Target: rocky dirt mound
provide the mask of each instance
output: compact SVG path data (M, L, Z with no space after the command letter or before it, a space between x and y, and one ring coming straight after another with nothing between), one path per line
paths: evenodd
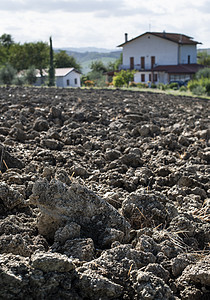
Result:
M209 102L205 100L148 93L118 90L21 88L0 88L0 277L0 299L65 299L80 300L84 299L103 300L111 299L120 300L154 299L158 300L177 299L210 299L210 206L209 169L210 153Z

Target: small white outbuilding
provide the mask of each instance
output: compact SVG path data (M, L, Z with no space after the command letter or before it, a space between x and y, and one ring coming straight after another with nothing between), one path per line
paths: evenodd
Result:
M80 87L81 85L80 79L81 75L81 73L74 68L56 68L55 71L56 86L59 87Z
M55 68L55 85L58 87L66 88L67 87L81 87L81 83L80 76L81 78L81 73L74 68ZM41 77L41 75L39 71L37 69L37 76L36 74L37 79L35 84L36 86L40 86L45 83L48 74L44 69L43 73L43 77Z

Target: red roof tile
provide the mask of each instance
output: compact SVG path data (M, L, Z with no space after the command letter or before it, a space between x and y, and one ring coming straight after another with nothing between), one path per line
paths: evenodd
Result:
M157 66L153 68L153 71L164 71L168 73L179 74L181 73L186 74L192 74L196 73L199 69L203 68L203 65L195 64L182 64L178 65L163 65Z
M161 38L169 40L176 43L180 44L193 45L200 44L202 43L193 40L192 37L190 37L186 35L178 33L174 33L160 32L145 32L145 33L125 42L117 47L121 47L147 34L153 35Z

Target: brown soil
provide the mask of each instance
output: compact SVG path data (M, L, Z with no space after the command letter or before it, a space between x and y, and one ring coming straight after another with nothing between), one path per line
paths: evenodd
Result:
M210 150L209 101L201 99L123 90L67 89L45 88L2 88L0 90L0 269L0 299L105 299L127 300L144 299L189 299L210 299L210 202L209 173Z

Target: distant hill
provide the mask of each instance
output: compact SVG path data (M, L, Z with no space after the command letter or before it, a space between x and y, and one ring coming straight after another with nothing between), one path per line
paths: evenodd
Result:
M92 52L107 53L112 52L119 51L121 50L113 49L100 48L94 47L77 47L79 48L73 47L68 47L66 48L62 48L62 50L71 51L82 53L87 52Z
M90 70L90 66L93 61L99 60L103 62L106 66L109 62L113 62L120 57L121 52L120 50L116 51L118 50L111 51L107 49L95 48L90 47L86 48L69 48L55 49L55 51L64 50L65 50L67 54L74 57L77 61L81 65L83 74L87 74ZM90 50L93 49L96 51L84 51L88 49ZM77 51L71 50L73 49L77 49ZM103 50L106 52L101 52Z

